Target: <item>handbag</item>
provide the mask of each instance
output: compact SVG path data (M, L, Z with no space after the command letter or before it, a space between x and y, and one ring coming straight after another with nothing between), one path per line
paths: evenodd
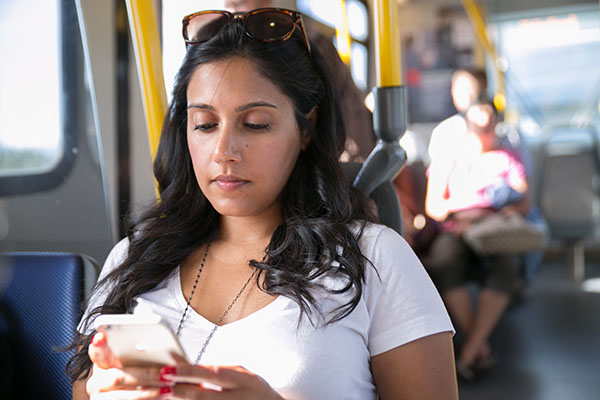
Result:
M463 238L468 245L477 253L481 255L515 255L532 252L543 250L545 243L545 232L537 226L524 218L519 214L511 214L507 215L500 213L492 213L473 223L463 234Z

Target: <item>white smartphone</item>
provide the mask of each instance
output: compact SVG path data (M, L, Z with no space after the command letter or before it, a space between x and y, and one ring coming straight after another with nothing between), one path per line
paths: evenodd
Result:
M97 316L94 323L96 330L100 330L105 333L108 347L117 358L126 366L138 365L171 365L176 364L172 352L186 359L186 355L172 330L162 320L160 316L153 314L109 314Z

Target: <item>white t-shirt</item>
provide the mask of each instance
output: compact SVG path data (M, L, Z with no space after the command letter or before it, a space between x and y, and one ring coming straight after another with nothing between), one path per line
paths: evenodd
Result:
M429 140L428 153L431 162L439 163L441 161L452 157L457 153L462 140L467 132L467 127L465 118L461 114L456 114L440 122L433 130Z
M298 326L300 307L292 300L281 295L263 308L242 319L219 327L202 357L202 364L225 365L240 365L262 377L286 399L377 399L376 390L370 370L371 357L428 335L454 330L439 295L418 259L403 238L389 228L369 223L360 240L361 251L376 267L367 266L362 296L355 310L341 321L315 328L304 318ZM181 291L179 268L159 287L138 297L134 313L152 312L161 315L175 331L187 303ZM190 308L179 338L190 360L194 360L214 325ZM116 245L108 257L102 272L102 277L121 263L127 254L128 242L125 238ZM349 297L322 293L318 303L326 310L346 302ZM329 288L340 284L339 280L327 277L322 280ZM90 307L98 305L103 296L99 294L93 297Z

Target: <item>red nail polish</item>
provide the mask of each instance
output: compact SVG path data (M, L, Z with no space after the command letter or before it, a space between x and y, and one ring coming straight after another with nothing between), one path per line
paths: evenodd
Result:
M105 344L105 334L102 332L97 332L92 339L92 344L95 346L101 346Z
M160 369L159 376L159 381L168 383L172 383L173 381L172 377L176 372L176 368L173 366L164 366Z
M167 387L163 387L159 388L159 395L163 395L172 394L172 389L170 387L166 386Z
M176 373L176 367L174 366L163 366L160 370L160 374L163 375L175 375Z

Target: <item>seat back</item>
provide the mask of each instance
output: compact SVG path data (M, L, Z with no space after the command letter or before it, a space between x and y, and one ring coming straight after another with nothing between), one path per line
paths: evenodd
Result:
M374 189L368 196L375 204L378 218L380 223L393 229L400 234L402 234L402 224L400 203L395 189L391 181L386 180ZM363 164L356 162L346 162L341 164L345 175L349 182L353 182L361 170Z
M83 278L84 264L81 256L68 253L0 253L0 334L8 340L13 362L13 377L12 388L13 398L24 399L71 399L71 384L65 373L66 364L72 353L58 350L69 345L72 339L81 314L81 303L83 299Z
M550 229L551 236L557 239L574 241L594 237L600 225L600 160L598 154L598 140L596 132L591 128L578 128L566 127L553 130L544 143L541 150L541 161L538 175L537 194L537 201Z

